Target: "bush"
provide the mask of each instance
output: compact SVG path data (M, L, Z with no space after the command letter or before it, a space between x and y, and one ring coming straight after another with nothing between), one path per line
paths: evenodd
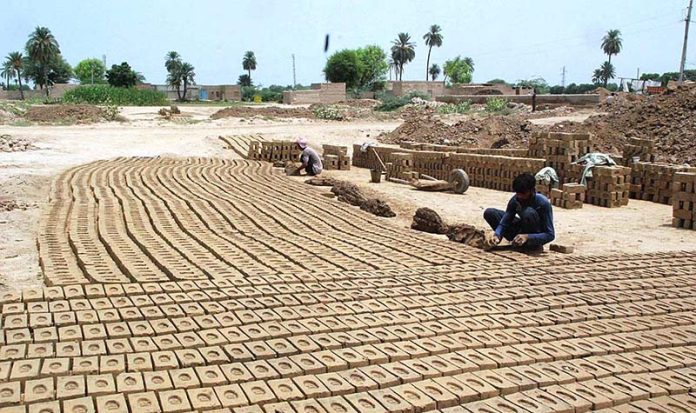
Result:
M507 108L507 100L503 98L496 97L492 97L487 99L485 109L488 112L500 112Z
M431 100L430 96L425 93L417 91L409 91L406 95L399 97L390 96L385 94L381 96L382 103L375 108L375 110L380 111L392 111L409 104L414 97L420 98L424 100Z
M113 87L106 85L94 85L90 86L82 86L66 91L62 99L64 103L73 103L77 104L82 103L100 105L108 104L126 106L151 106L166 105L168 101L165 94L162 92L150 89L125 88Z
M441 114L460 114L467 113L470 109L471 105L471 101L464 101L464 102L453 104L448 104L442 105L437 108L437 112Z
M320 119L329 120L343 120L344 118L343 114L339 110L339 109L334 106L323 105L319 105L312 110L316 118Z

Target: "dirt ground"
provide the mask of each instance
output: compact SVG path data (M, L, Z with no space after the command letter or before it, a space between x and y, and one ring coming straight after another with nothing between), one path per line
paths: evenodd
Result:
M224 149L218 135L261 134L271 139L306 137L316 148L325 143L348 145L374 139L379 133L391 131L399 125L399 121L378 122L374 121L331 122L303 119L249 119L230 118L211 120L210 115L221 108L198 106L179 106L186 119L175 121L162 120L157 113L160 107L127 107L121 113L128 121L65 126L16 126L0 125L0 133L31 141L38 149L22 152L0 153L0 198L37 206L0 213L0 283L18 288L40 284L36 237L38 224L52 177L68 167L96 160L125 156L146 156L169 155L236 157L232 151ZM608 209L585 205L583 209L570 211L555 209L557 241L575 246L577 253L586 254L617 252L640 252L693 249L696 244L696 231L677 230L671 227L671 206L631 200L628 208ZM409 226L415 209L425 206L435 209L449 223L464 222L483 226L482 211L489 206L504 207L509 197L508 193L472 187L465 195L417 192L405 186L390 183L370 184L368 170L354 168L350 172L332 171L330 175L354 182L387 200L397 214L397 218L387 219L400 226ZM554 121L535 118L534 124Z

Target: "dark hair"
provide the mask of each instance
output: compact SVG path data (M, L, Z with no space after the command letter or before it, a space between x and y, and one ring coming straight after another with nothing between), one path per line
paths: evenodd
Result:
M534 176L528 173L524 173L517 176L513 181L512 185L514 192L518 193L522 193L530 191L535 189L536 181Z

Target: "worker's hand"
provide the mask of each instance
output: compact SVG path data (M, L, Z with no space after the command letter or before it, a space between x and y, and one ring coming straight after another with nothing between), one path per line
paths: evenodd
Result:
M519 234L512 240L513 245L517 246L521 246L525 244L528 240L529 239L529 235L527 234Z
M495 234L492 238L492 244L495 246L499 245L501 241L501 239L496 235Z

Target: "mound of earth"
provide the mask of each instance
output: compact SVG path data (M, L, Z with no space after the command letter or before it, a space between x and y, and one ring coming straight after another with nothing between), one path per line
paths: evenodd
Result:
M30 204L22 202L17 202L16 200L8 199L0 199L0 212L9 212L15 210L25 210L36 207L38 206L34 204Z
M67 121L67 122L86 123L98 122L103 119L103 112L101 108L91 105L57 105L33 106L29 107L24 116L27 120L35 122L42 122L51 123Z
M372 214L377 216L390 218L397 216L392 210L387 203L382 200L376 198L368 199L360 205L360 209L368 212Z
M345 181L337 181L333 186L331 190L337 197L339 201L345 202L351 205L357 206L361 206L367 200L358 186L352 183Z
M313 112L306 108L290 108L268 107L231 106L220 110L211 115L211 119L218 119L234 117L239 118L244 118L257 116L261 117L284 118L307 118L311 119L315 118Z
M406 118L404 123L391 132L380 136L379 140L385 143L398 144L404 142L418 142L487 148L494 147L494 144L502 139L506 140L505 145L495 144L499 148L526 148L531 131L532 125L527 119L517 115L504 116L500 115L494 115L482 118L471 118L463 120L451 125L447 124L431 113L425 113L420 115L415 114Z
M550 127L551 131L587 131L594 134L594 146L599 150L610 153L621 153L628 137L654 140L658 161L696 165L696 100L696 86L685 86L672 90L667 90L661 95L643 96L628 94L619 94L612 101L601 104L598 109L607 113L592 116L581 123L565 122Z
M0 135L0 152L20 152L29 150L37 148L27 139L14 137L10 135L2 134L4 135Z
M447 231L447 226L437 212L427 207L421 207L416 210L411 227L413 229L429 233L438 234L445 234Z

